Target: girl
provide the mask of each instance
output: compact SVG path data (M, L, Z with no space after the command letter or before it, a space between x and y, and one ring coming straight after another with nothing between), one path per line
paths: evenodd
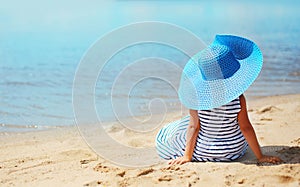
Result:
M246 90L254 81L257 77L262 67L263 60L261 52L255 43L247 39L235 36L227 35L217 35L213 43L190 59L184 68L178 92L179 98L182 104L189 109L190 115L178 121L168 124L159 131L156 138L156 146L159 156L165 159L171 160L169 164L182 164L192 161L232 161L241 157L244 155L249 145L259 162L267 162L274 163L281 162L280 158L272 156L263 155L260 148L253 128L248 118L245 98L243 94Z

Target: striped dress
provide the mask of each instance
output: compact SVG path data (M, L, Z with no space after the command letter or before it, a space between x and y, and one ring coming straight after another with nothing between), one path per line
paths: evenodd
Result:
M198 114L200 121L200 128L193 154L192 161L231 161L243 156L247 149L248 145L239 127L237 116L241 108L239 98L238 98L221 107L208 110L199 110ZM180 120L166 125L158 133L156 137L156 146L159 156L165 159L174 159L184 155L186 143L186 134L189 123L189 115Z

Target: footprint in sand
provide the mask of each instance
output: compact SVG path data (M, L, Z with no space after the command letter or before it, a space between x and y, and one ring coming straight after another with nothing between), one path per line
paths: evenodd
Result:
M265 106L261 108L257 111L258 114L267 113L265 112L270 112L281 111L281 109L274 106Z
M244 184L246 181L247 180L242 178L242 179L237 180L235 176L231 175L227 175L226 177L225 175L225 184L228 186L232 186L232 185L237 183L238 184Z
M179 171L180 169L181 168L174 165L172 165L166 168L162 168L161 171Z
M264 117L259 120L261 121L272 121L274 119L270 118L268 118Z
M230 186L232 185L232 182L234 182L234 176L232 175L228 175L226 176L225 177L225 185Z
M98 186L103 183L101 182L103 181L94 181L87 183L82 186Z
M104 173L102 172L106 173L112 170L110 169L112 168L107 167L109 166L103 165L101 164L103 163L98 163L93 169L95 170L93 171Z
M144 170L137 174L137 177L141 176L146 175L153 172L155 170L153 168L149 168L149 169Z
M119 173L118 172L117 176L124 177L126 173L127 172L123 171Z
M296 139L292 141L290 142L292 143L296 143L294 144L300 145L300 138L299 138L297 139Z
M279 177L278 175L279 182L282 183L289 183L294 181L294 178L286 175L280 175Z
M87 163L91 162L91 160L84 159L79 161L81 162L79 163L84 164L89 164Z
M169 175L165 175L165 176L158 178L159 183L160 182L165 181L171 181L172 179L173 178Z
M246 110L249 112L253 112L255 110L251 109Z

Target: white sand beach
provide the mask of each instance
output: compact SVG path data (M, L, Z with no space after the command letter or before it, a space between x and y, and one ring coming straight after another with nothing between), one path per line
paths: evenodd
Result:
M169 166L165 160L145 168L129 168L117 166L102 158L90 149L81 136L76 127L67 127L44 131L19 133L15 132L1 132L0 137L0 186L277 186L292 187L300 185L300 131L299 127L300 115L300 94L298 95L289 95L266 97L248 101L248 109L251 120L262 148L263 152L281 157L285 162L278 165L257 165L255 157L249 149L243 158L235 162L227 163L199 163L193 162L182 165ZM155 133L145 136L138 136L130 135L123 129L115 128L110 131L111 135L118 138L126 144L136 147L154 144ZM117 150L112 153L116 156L121 153ZM177 120L175 114L173 120Z

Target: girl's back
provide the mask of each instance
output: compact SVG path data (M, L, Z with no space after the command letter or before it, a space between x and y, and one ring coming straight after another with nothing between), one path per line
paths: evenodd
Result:
M201 161L230 161L240 157L244 154L247 148L247 144L243 135L239 127L238 121L237 119L239 111L241 110L239 98L237 98L227 104L220 107L209 110L199 110L198 113L201 125L196 147L195 148L194 154L197 153L195 159Z

